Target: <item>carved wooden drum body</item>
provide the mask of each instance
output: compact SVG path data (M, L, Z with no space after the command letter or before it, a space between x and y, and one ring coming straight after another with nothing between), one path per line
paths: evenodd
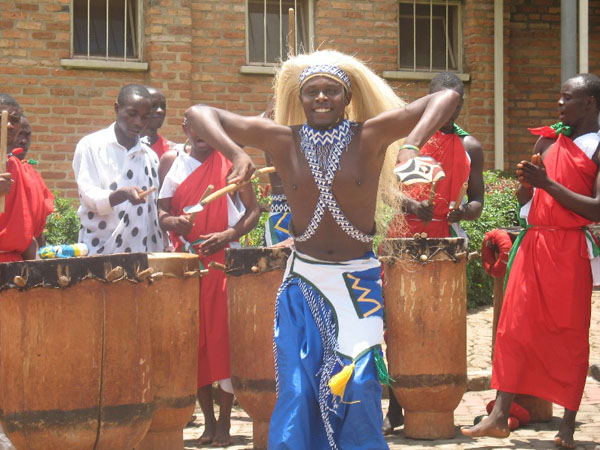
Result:
M466 390L467 373L466 344L466 255L463 238L413 239L386 239L382 244L381 251L384 270L384 295L387 324L387 355L394 393L405 411L404 433L407 437L418 439L441 439L455 436L454 411Z
M152 417L153 395L151 380L151 355L148 308L137 275L148 267L146 254L123 254L118 255L21 262L0 264L0 405L4 430L17 449L130 450L138 444L147 432Z
M226 262L232 381L235 395L242 407L253 420L253 436L254 448L267 448L269 423L276 400L276 389L273 348L273 331L275 311L276 294L282 282L286 264L291 249L271 248L245 248L241 249L227 249Z
M145 274L149 280L146 290L146 299L149 311L149 324L152 352L152 382L154 389L154 408L151 425L147 435L136 449L141 450L182 450L184 446L183 439L183 429L190 419L195 408L197 385L199 325L199 296L200 288L198 256L186 253L152 253L147 255L150 270Z

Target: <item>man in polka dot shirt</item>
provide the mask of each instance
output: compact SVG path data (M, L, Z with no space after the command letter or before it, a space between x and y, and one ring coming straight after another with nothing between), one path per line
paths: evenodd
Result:
M130 252L144 252L159 251L163 249L163 236L158 224L157 209L157 193L153 192L141 199L140 193L158 185L157 169L158 159L154 151L140 141L139 135L149 120L152 108L149 92L141 85L130 84L122 87L115 105L116 121L107 128L83 137L76 147L73 162L73 168L78 187L81 204L77 212L82 224L78 240L88 246L90 255Z

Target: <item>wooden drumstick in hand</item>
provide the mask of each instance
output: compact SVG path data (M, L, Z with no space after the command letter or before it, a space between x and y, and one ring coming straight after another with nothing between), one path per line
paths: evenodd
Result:
M145 191L143 191L138 194L140 199L142 199L149 195L151 193L157 190L157 188L156 186L152 186L152 187Z
M433 202L435 194L437 184L437 180L436 180L432 182L430 193L428 199L428 203L433 205ZM424 221L424 227L426 227L429 222L430 221Z
M468 182L464 182L458 194L456 202L455 202L450 206L450 210L454 210L459 208L460 207L468 189Z
M214 191L214 185L210 184L209 184L202 195L199 201L203 200ZM198 212L194 213L190 215L188 220L192 223L193 223L195 218L198 213Z

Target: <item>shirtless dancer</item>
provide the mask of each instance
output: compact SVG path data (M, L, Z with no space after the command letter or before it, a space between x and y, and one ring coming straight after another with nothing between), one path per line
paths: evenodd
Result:
M278 400L270 423L269 449L297 448L388 449L382 434L381 387L378 375L383 331L380 266L372 251L378 181L388 146L405 136L424 141L449 119L459 103L459 94L446 90L422 98L406 106L382 112L372 105L381 97L397 98L384 82L354 58L333 51L324 51L288 59L277 76L275 122L261 117L247 117L202 105L191 107L186 113L189 126L211 145L233 161L232 179L247 179L253 169L251 160L238 145L260 148L269 154L280 176L292 211L293 223L290 228L295 237L295 250L290 257L287 274L278 296L274 334ZM342 369L351 375L341 399L332 395L327 382ZM356 122L345 119L346 112Z

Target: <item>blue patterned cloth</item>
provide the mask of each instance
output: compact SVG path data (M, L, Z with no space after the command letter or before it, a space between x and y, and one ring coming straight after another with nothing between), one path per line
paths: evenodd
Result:
M271 246L284 241L290 237L291 212L286 198L284 194L273 194L270 212L265 226L264 245L267 246Z
M316 450L325 449L389 449L382 433L381 387L373 352L381 352L382 330L378 326L383 314L379 266L373 254L369 252L363 259L338 264L329 262L321 264L304 260L305 267L298 269L298 255L293 254L288 265L288 273L277 299L274 339L278 399L271 419L268 446L269 450L298 449ZM321 273L337 271L340 279L336 284L340 292L345 291L345 311L340 311L339 304L334 314L329 298L310 279L306 264L312 264L317 281ZM330 377L355 360L356 366L342 398L332 396L328 384ZM350 331L348 321L341 318L353 315ZM367 270L354 270L360 265Z

